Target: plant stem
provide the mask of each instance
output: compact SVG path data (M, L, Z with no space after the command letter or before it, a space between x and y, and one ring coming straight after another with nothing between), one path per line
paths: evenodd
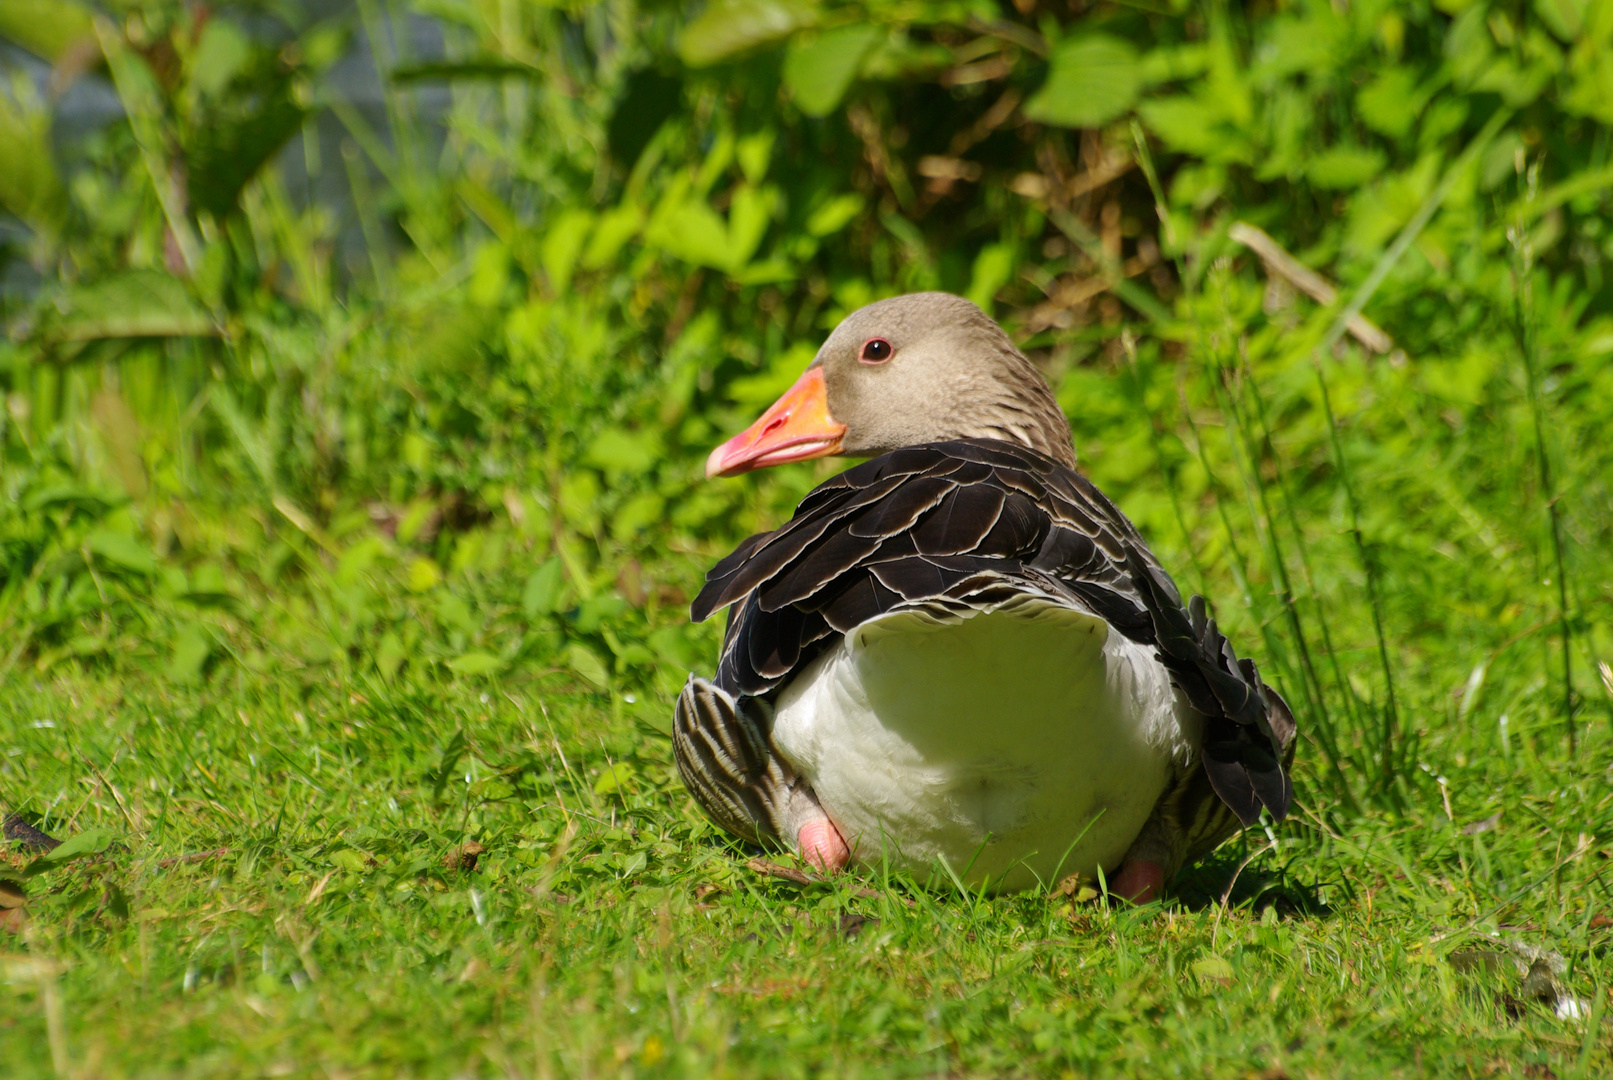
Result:
M1335 459L1346 498L1353 541L1364 572L1386 690L1386 702L1380 759L1386 785L1394 773L1393 743L1398 725L1396 696L1383 623L1376 562L1366 546L1360 527L1359 504L1339 435L1322 361L1342 338L1351 319L1360 314L1373 295L1443 203L1462 175L1467 171L1513 113L1509 107L1498 108L1392 242L1343 309L1339 311L1312 356Z
M1545 434L1544 411L1536 355L1538 347L1534 323L1532 279L1533 261L1532 246L1520 224L1508 229L1508 238L1513 251L1514 319L1513 329L1525 370L1527 394L1531 412L1541 493L1546 503L1556 577L1563 674L1564 719L1570 756L1577 752L1577 733L1573 715L1574 697L1571 656L1571 631L1567 579L1560 509L1555 491ZM1534 201L1536 167L1530 167L1525 201Z

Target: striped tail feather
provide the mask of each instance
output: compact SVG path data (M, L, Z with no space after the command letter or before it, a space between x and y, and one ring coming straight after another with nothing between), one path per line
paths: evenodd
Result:
M777 752L771 740L771 706L755 697L736 697L707 680L691 675L675 705L673 729L674 757L684 783L708 817L731 835L759 846L795 849L800 826L806 821L826 816L812 791Z

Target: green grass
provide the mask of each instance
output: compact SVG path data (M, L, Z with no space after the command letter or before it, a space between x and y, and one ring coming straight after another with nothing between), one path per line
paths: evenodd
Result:
M1411 806L1345 820L1307 800L1269 849L1258 831L1183 877L1169 902L1135 909L1042 894L982 898L866 872L808 886L760 875L698 816L674 775L668 741L631 717L631 707L553 678L526 683L238 671L202 691L177 691L159 681L72 675L12 681L0 710L3 785L60 838L103 827L121 837L109 850L33 878L28 920L6 945L0 1051L10 1076L888 1076L1109 1075L1256 1076L1608 1076L1609 1034L1522 1000L1516 974L1461 974L1448 957L1503 933L1567 957L1566 987L1608 1013L1609 890L1613 752L1605 721L1592 725L1572 762L1557 753L1557 726L1512 731L1505 755L1486 731L1434 738L1422 756L1439 763L1453 824L1436 783L1414 786ZM485 847L473 872L444 865L467 839ZM1496 829L1469 836L1458 828L1500 810ZM1227 906L1217 901L1246 857Z

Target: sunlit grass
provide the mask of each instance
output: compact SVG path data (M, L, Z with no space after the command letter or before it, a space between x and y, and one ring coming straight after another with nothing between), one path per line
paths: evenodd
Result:
M1611 982L1607 836L1613 832L1613 747L1603 722L1565 759L1555 725L1544 721L1497 734L1474 725L1428 736L1404 812L1347 816L1306 800L1270 843L1258 830L1184 876L1168 903L1136 910L1044 894L980 898L865 874L807 887L758 874L695 813L671 769L669 743L604 699L554 678L521 685L406 675L394 683L335 667L314 678L240 672L196 693L154 680L70 675L17 680L0 711L7 797L59 838L106 827L121 839L104 854L34 877L26 922L13 932L0 1048L12 1076L52 1076L49 997L57 1003L58 1075L1116 1075L1520 1075L1599 1076L1612 1067L1606 1033L1524 997L1517 972L1461 974L1448 959L1498 934L1560 953L1570 963L1563 992L1601 1009ZM473 872L450 867L465 841L484 847ZM1489 831L1463 829L1501 812Z

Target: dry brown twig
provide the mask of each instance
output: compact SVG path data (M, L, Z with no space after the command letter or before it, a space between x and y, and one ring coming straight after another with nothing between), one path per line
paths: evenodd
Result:
M1248 223L1239 220L1228 229L1228 237L1248 248L1259 256L1269 275L1275 275L1324 306L1332 305L1338 299L1338 291L1325 277L1301 263L1266 232ZM1366 348L1376 353L1387 354L1393 349L1393 340L1389 335L1364 316L1356 313L1346 323L1347 330Z

